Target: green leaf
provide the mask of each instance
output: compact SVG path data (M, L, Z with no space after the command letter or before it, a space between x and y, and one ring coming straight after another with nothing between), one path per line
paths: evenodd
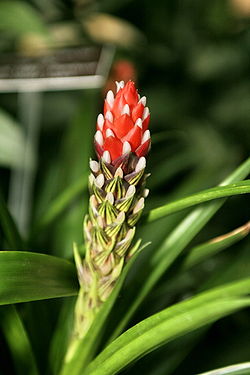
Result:
M15 122L7 113L0 109L0 165L5 167L18 168L22 167L25 148L26 146L25 138L23 130L20 125ZM32 161L35 157L30 153L28 159L30 168L32 165ZM0 5L0 15L1 13L1 3ZM0 25L1 23L1 15L0 17Z
M53 337L52 335L49 351L49 373L51 374L58 375L62 366L63 361L65 354L67 350L68 343L71 337L72 333L72 328L74 325L74 309L76 301L75 297L70 298L66 298L63 302L62 308L61 308L56 326L53 332Z
M190 250L184 261L183 266L186 269L191 267L211 256L216 254L221 251L229 247L235 243L239 241L248 235L250 231L250 221L244 225L240 227L229 233L222 235L202 244L196 246Z
M141 303L161 277L195 236L206 224L224 203L227 199L221 199L221 200L204 204L194 210L184 218L184 219L170 234L158 249L153 252L149 265L145 272L148 276L139 291L136 298L126 312L113 334L110 340L119 335ZM221 183L221 186L233 183L246 177L250 172L250 158L249 158L244 162L230 175Z
M76 197L86 189L88 182L88 177L87 179L88 174L85 175L72 184L66 189L56 198L52 202L49 206L47 210L41 218L35 227L33 235L46 227L58 217L72 202Z
M18 36L25 33L37 33L45 35L49 35L48 34L47 28L40 15L33 7L26 2L22 1L1 1L0 6L0 30L15 36Z
M101 340L103 327L120 291L126 277L130 269L133 264L139 253L144 247L144 245L131 259L125 267L113 291L107 301L103 304L87 334L84 338L80 340L77 348L74 355L70 361L65 363L60 374L63 375L76 375L81 374L93 356Z
M0 251L0 305L31 301L59 297L76 295L78 289L75 269L73 264L63 259L42 254L14 251Z
M185 334L215 321L242 308L250 305L250 299L245 297L250 293L250 278L238 282L232 283L200 294L186 301L178 303L144 320L128 330L115 340L99 354L95 360L91 363L83 374L94 375L113 375L135 360L137 360L151 351Z
M37 367L30 342L26 331L22 321L19 316L14 306L6 306L0 308L0 325L11 353L15 366L17 374L22 375L38 375L38 371Z
M250 373L250 362L244 362L246 363L241 363L225 367L214 370L209 371L204 373L200 373L199 375L229 375L227 374L234 375L249 375Z
M9 246L14 249L21 249L25 246L23 246L23 241L15 223L10 214L2 195L1 190L0 192L0 226L3 232L3 234Z
M156 208L150 211L147 216L147 222L151 222L159 219L189 207L206 202L212 200L231 196L241 194L250 193L250 180L245 180L247 181L242 181L232 184L224 186L220 186L209 189L203 191L184 198L178 200L167 204L163 206Z

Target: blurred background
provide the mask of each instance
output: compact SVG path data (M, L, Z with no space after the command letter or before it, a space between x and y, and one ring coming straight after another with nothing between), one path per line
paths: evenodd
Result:
M146 206L146 210L217 184L249 155L250 137L250 0L211 0L206 2L199 0L166 1L158 0L42 0L0 1L0 170L1 194L12 212L25 239L24 248L72 259L72 241L82 242L82 221L88 205L88 195L85 182L88 171L88 160L93 154L92 139L97 115L102 111L103 96L108 89L114 89L114 80L135 80L141 94L146 95L151 113L152 148L148 169L152 174L148 183L151 193ZM41 90L35 94L25 92L25 81L21 89L6 90L6 81L13 72L5 70L21 60L26 79L33 76L28 63L55 56L60 51L65 51L74 64L73 50L96 47L93 70L89 65L86 74L90 78L89 85L81 89ZM200 344L187 363L177 370L176 374L192 374L193 355L197 359L195 371L205 369L228 364L234 360L246 360L250 354L248 346L238 351L238 336L244 339L246 317L243 312L225 320L223 324L210 330L206 343L216 341L216 345L210 345L208 357L206 345ZM199 243L234 229L246 223L249 218L249 203L246 196L232 198L194 241ZM243 242L200 267L190 285L192 292L201 278L223 275L221 269L228 270L241 254L245 265L250 263L250 257L246 255L247 241ZM151 240L156 247L183 216L182 213L163 220L161 231L158 223L139 229L144 242ZM14 209L23 193L18 190L20 174L29 181L22 214ZM36 348L42 352L51 340L51 331L56 322L59 306L55 306L51 324L40 343L44 348ZM154 373L150 355L148 362L140 361L133 371L160 374L160 370ZM225 341L232 324L237 332L234 342ZM34 310L40 313L41 320L46 320L46 312L41 313L41 303L33 303ZM97 84L93 84L98 65L103 79ZM108 60L103 61L99 49L108 51ZM1 237L1 247L11 249ZM162 307L158 302L148 314ZM218 348L223 346L223 355L218 355ZM53 302L48 302L48 311ZM168 374L165 366L163 374Z

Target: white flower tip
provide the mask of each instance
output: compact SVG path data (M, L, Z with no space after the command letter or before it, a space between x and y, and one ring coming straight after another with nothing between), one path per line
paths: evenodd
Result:
M143 121L148 117L149 113L149 108L147 107L145 107L143 113L142 119Z
M108 192L105 199L112 205L114 204L114 196L112 192Z
M131 147L129 142L125 141L123 144L122 154L125 154L131 152Z
M103 145L103 138L102 134L100 130L96 130L98 131L95 133L95 139L97 143L101 146Z
M99 164L98 162L94 160L90 160L89 164L90 168L92 171L92 172L97 173L99 170Z
M106 152L105 150L102 156L103 161L107 163L110 163L111 161L111 157L109 151L106 150Z
M124 88L124 81L119 81L121 82L116 81L116 83L117 93L118 93L120 89Z
M144 106L145 108L146 104L146 96L143 96L139 101L140 104L141 102Z
M105 117L108 121L113 122L113 116L111 112L112 111L107 111L105 115Z
M147 197L149 194L149 189L144 189L143 192L143 197L146 198L147 198Z
M118 167L116 171L114 176L116 177L120 176L118 177L123 178L123 171L121 167Z
M146 130L143 135L141 143L142 144L149 140L150 138L150 131L148 130Z
M101 189L103 187L104 183L104 175L102 174L100 174L96 177L95 182L96 186Z
M95 195L91 195L89 199L90 204L93 210L94 209L95 211L96 208L98 203L97 202Z
M95 180L95 176L91 173L89 176L89 182L90 186L92 186Z
M124 115L125 114L130 115L130 109L128 104L125 104L122 110L121 114Z
M112 130L111 129L107 129L106 132L106 137L114 137L115 136Z
M125 218L125 214L122 210L118 215L115 221L117 224L120 224L124 222Z
M133 213L135 214L142 210L144 207L144 203L145 199L143 197L141 198L140 198L138 202L136 204L134 208Z
M135 171L137 173L144 169L145 169L146 165L146 161L145 157L140 157L140 158L136 166Z
M136 189L134 185L130 185L126 193L125 197L128 198L132 197L134 195L136 191Z
M107 93L106 98L107 102L111 108L113 107L114 99L114 95L112 90L109 90Z
M111 137L109 136L114 137L115 137L114 133L113 132L109 127L106 131L106 137Z
M138 118L135 123L135 126L137 126L141 128L142 130L142 119L140 118Z
M126 241L124 242L130 241L131 241L131 240L133 237L135 233L135 227L130 229L129 229L126 235L124 240Z
M99 114L97 118L97 124L101 131L103 128L104 122L104 118L103 114Z

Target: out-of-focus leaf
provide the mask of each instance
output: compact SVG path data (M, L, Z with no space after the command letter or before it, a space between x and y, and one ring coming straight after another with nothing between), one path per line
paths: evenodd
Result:
M0 1L0 30L15 36L19 36L25 33L35 33L42 34L47 36L48 34L46 26L38 12L29 4L23 1L5 1Z
M59 175L57 181L60 189L58 193L54 192L54 196L56 196L73 183L85 175L89 173L89 159L92 153L93 147L92 145L94 132L94 128L93 124L95 123L97 110L96 105L100 94L98 90L86 90L81 94L76 113L69 125L64 135L59 161ZM67 257L71 255L72 244L74 241L78 243L82 242L82 222L84 213L87 211L89 195L84 193L79 199L72 202L67 211L60 219L55 221L55 230L53 234L53 246L56 255ZM57 251L58 248L60 255Z
M232 184L224 186L220 186L203 191L167 204L167 205L160 207L154 209L149 212L147 216L147 221L150 222L161 218L165 216L179 211L185 208L212 200L222 198L239 194L250 193L250 180L245 180L247 181L242 181Z
M246 363L241 363L225 367L214 370L209 371L204 373L200 373L199 375L249 375L250 373L250 362L244 362Z
M3 197L1 191L0 192L0 226L3 232L5 238L9 246L13 249L23 249L23 241L15 224L15 223L10 214Z
M120 18L104 13L92 13L87 17L82 20L83 26L86 31L92 39L100 43L111 43L120 46L125 47L129 47L137 45L144 42L144 38L141 32L134 26L128 22Z
M194 55L190 62L192 64L190 68L192 75L199 79L217 79L229 74L237 72L248 63L245 55L241 48L236 49L235 46L216 45L212 44L214 45L202 46L194 50Z
M0 305L11 304L19 302L24 302L52 298L76 295L78 289L75 269L73 264L63 259L41 254L25 252L9 251L0 251Z
M208 291L183 302L178 303L144 320L128 330L106 347L88 367L84 373L90 375L111 375L118 372L130 363L162 345L198 328L213 322L237 310L250 305L250 299L245 297L250 293L250 278L243 280Z
M21 127L10 117L7 113L0 109L0 165L13 168L18 168L22 167L25 148L25 137ZM30 168L32 165L33 156L31 151L28 158L29 162ZM0 11L1 16L1 9ZM0 7L1 8L1 2Z
M190 250L186 258L183 265L185 269L193 266L207 258L229 247L235 243L242 239L248 235L250 231L250 221L244 225L236 229L229 233L222 235L211 240L207 242L196 246Z
M148 276L140 289L136 298L132 304L127 310L125 315L121 320L115 331L113 333L111 339L119 334L126 325L131 317L144 299L161 277L195 236L206 224L224 203L226 199L222 199L215 202L210 202L199 207L192 211L170 234L162 244L152 255L149 261L150 263L145 271ZM244 162L219 185L223 186L241 180L250 174L250 158L249 158Z
M35 231L43 229L47 226L60 215L77 196L84 191L87 186L88 180L88 174L86 174L66 189L57 197L50 204L47 210L36 225Z
M16 371L18 375L38 375L38 371L36 363L28 336L22 321L19 316L14 306L5 306L0 308L0 322L1 328L4 334L15 365Z
M67 298L64 302L60 312L60 314L54 331L49 350L49 373L56 375L58 375L60 371L67 348L70 339L72 334L72 328L74 324L74 310L76 299L74 298Z

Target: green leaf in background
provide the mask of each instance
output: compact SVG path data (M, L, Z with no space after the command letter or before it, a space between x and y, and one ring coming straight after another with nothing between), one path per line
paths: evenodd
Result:
M187 300L176 304L144 320L128 330L120 336L104 349L88 367L84 373L90 375L111 375L115 374L132 362L160 346L185 334L215 321L244 307L250 306L250 299L246 298L250 291L250 278L235 283L231 283L198 295Z
M178 200L167 204L163 206L154 209L149 212L147 218L147 222L151 222L186 208L212 200L231 196L246 193L250 193L250 180L245 180L247 181L242 181L224 186L220 186L209 189Z
M46 27L40 15L31 5L26 2L22 1L5 1L0 2L0 30L4 31L10 35L19 36L26 33L31 33L40 34L48 36L48 32Z
M0 309L0 324L9 348L10 349L15 366L18 375L38 375L38 371L34 356L30 342L26 331L22 321L14 306L2 306Z
M203 373L197 374L200 375L249 375L250 373L250 362L244 362L246 363L241 363L225 367Z
M76 295L78 288L75 269L73 264L63 259L41 254L25 252L11 251L0 251L0 305L31 301L59 297Z
M3 198L1 191L0 192L0 226L4 236L9 246L13 249L23 249L23 241L19 232L11 215L10 214L6 204Z
M146 270L148 276L138 293L137 297L128 309L115 330L112 335L111 340L119 335L141 303L161 277L185 248L188 244L220 208L227 199L222 199L215 202L211 202L200 206L187 215L185 219L174 229L162 244L152 255L150 259L149 269ZM221 186L231 184L243 179L250 173L250 158L249 158L244 162L220 184Z
M47 210L36 225L35 229L35 233L40 230L47 226L59 216L78 195L84 191L87 186L88 182L88 174L86 174L78 180L74 183L73 183L66 189L56 198L52 201Z
M183 265L185 269L189 268L201 262L211 256L216 254L221 251L229 247L235 243L242 239L248 235L250 231L250 221L244 225L240 227L229 233L222 235L211 240L207 242L196 246L190 250L184 261Z
M84 91L81 93L75 113L62 139L60 155L58 159L59 165L59 174L56 182L58 185L59 189L56 189L54 197L58 196L73 183L89 174L89 159L91 155L94 129L93 124L95 123L97 110L96 105L100 94L99 90L94 89ZM68 208L67 212L60 219L55 221L55 225L52 242L55 255L68 257L72 255L72 243L75 242L79 243L82 242L82 222L84 213L87 211L89 196L87 192L73 202ZM50 202L43 207L43 210L49 210Z
M0 165L5 167L16 168L22 167L23 163L23 159L26 145L24 132L20 125L15 122L7 113L0 109ZM30 150L29 154L27 158L29 167L32 167L34 156ZM0 30L1 28L1 4L0 2Z
M58 375L60 371L67 348L72 332L72 328L74 324L74 311L76 300L73 296L72 298L66 298L63 303L62 307L60 311L58 320L50 342L49 353L49 369L48 373Z

